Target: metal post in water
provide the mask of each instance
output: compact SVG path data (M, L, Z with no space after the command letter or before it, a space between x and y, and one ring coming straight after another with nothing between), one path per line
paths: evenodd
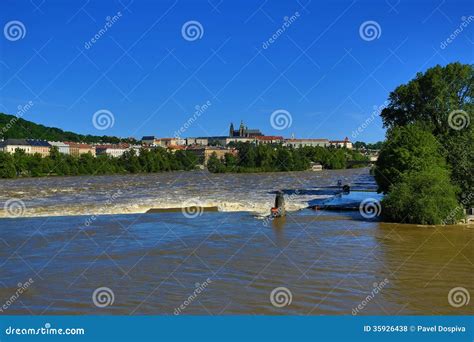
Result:
M285 216L285 204L284 195L282 191L278 191L276 194L275 200L275 204L273 208L271 210L271 215L274 217L280 217Z

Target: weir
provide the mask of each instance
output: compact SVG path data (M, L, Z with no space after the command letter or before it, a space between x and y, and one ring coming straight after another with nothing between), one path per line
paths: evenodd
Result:
M382 201L383 195L376 192L377 187L374 178L369 175L364 175L359 177L353 182L350 184L346 184L342 185L342 181L339 180L337 184L338 189L334 195L328 198L311 200L308 204L308 208L315 210L355 211L360 209L361 205L365 202L369 201L374 202Z

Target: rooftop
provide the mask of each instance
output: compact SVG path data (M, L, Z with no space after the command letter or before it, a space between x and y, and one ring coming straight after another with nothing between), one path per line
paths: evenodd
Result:
M8 139L0 143L1 146L14 145L30 145L27 141L26 139Z
M110 144L106 144L108 145L98 145L97 144L96 149L125 149L129 148L129 144L114 144L116 145Z
M71 147L78 148L93 148L92 145L83 143L69 142L64 142Z
M317 139L309 138L307 139L287 139L287 141L294 142L302 142L306 141L311 142L327 142L330 140L326 139Z
M283 140L283 137L281 136L256 136L258 137L254 137L258 140Z
M27 143L32 146L43 147L49 147L51 146L48 142L43 140L39 140L27 139Z

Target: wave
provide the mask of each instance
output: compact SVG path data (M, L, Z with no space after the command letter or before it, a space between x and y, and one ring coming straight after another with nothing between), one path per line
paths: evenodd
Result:
M269 214L270 209L273 205L274 199L272 195L267 198L261 199L243 199L231 201L215 198L201 198L191 197L172 200L154 199L144 199L127 203L113 203L104 205L98 202L75 204L71 203L67 204L47 204L31 206L25 205L25 211L17 216L13 216L4 208L0 208L0 217L4 218L13 217L34 217L59 216L109 215L124 214L136 214L145 213L151 209L184 208L189 206L210 207L217 207L219 212L248 212L258 217L263 217ZM301 196L296 200L286 201L285 206L287 211L296 211L308 207L308 201L316 196Z

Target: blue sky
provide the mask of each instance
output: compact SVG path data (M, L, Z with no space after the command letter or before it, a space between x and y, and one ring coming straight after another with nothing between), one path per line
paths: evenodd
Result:
M34 105L23 115L26 120L86 134L129 136L155 135L165 137L172 136L193 114L197 105L212 104L184 131L183 136L226 135L230 121L237 125L242 119L251 128L260 128L265 134L304 137L360 140L371 142L383 139L384 133L380 119L372 115L374 108L383 105L392 89L432 66L456 61L473 63L474 20L445 47L440 46L474 11L474 6L468 1L415 1L411 0L369 1L231 1L227 0L193 1L163 1L127 0L115 1L3 0L0 15L2 28L15 19L24 25L23 39L9 40L5 32L0 38L0 111L14 114L31 100ZM99 131L92 122L94 113L103 109L110 111L114 118L114 125ZM281 108L291 114L291 126L281 129L272 128L270 115ZM200 38L195 40L183 39L182 26L189 21L197 21L202 27ZM84 47L106 24L107 18L115 15L117 20L88 48ZM376 22L376 37L360 34L360 26L369 21ZM368 118L369 122L355 138L353 134ZM286 16L293 21L279 34ZM272 43L267 42L274 34L276 38Z

